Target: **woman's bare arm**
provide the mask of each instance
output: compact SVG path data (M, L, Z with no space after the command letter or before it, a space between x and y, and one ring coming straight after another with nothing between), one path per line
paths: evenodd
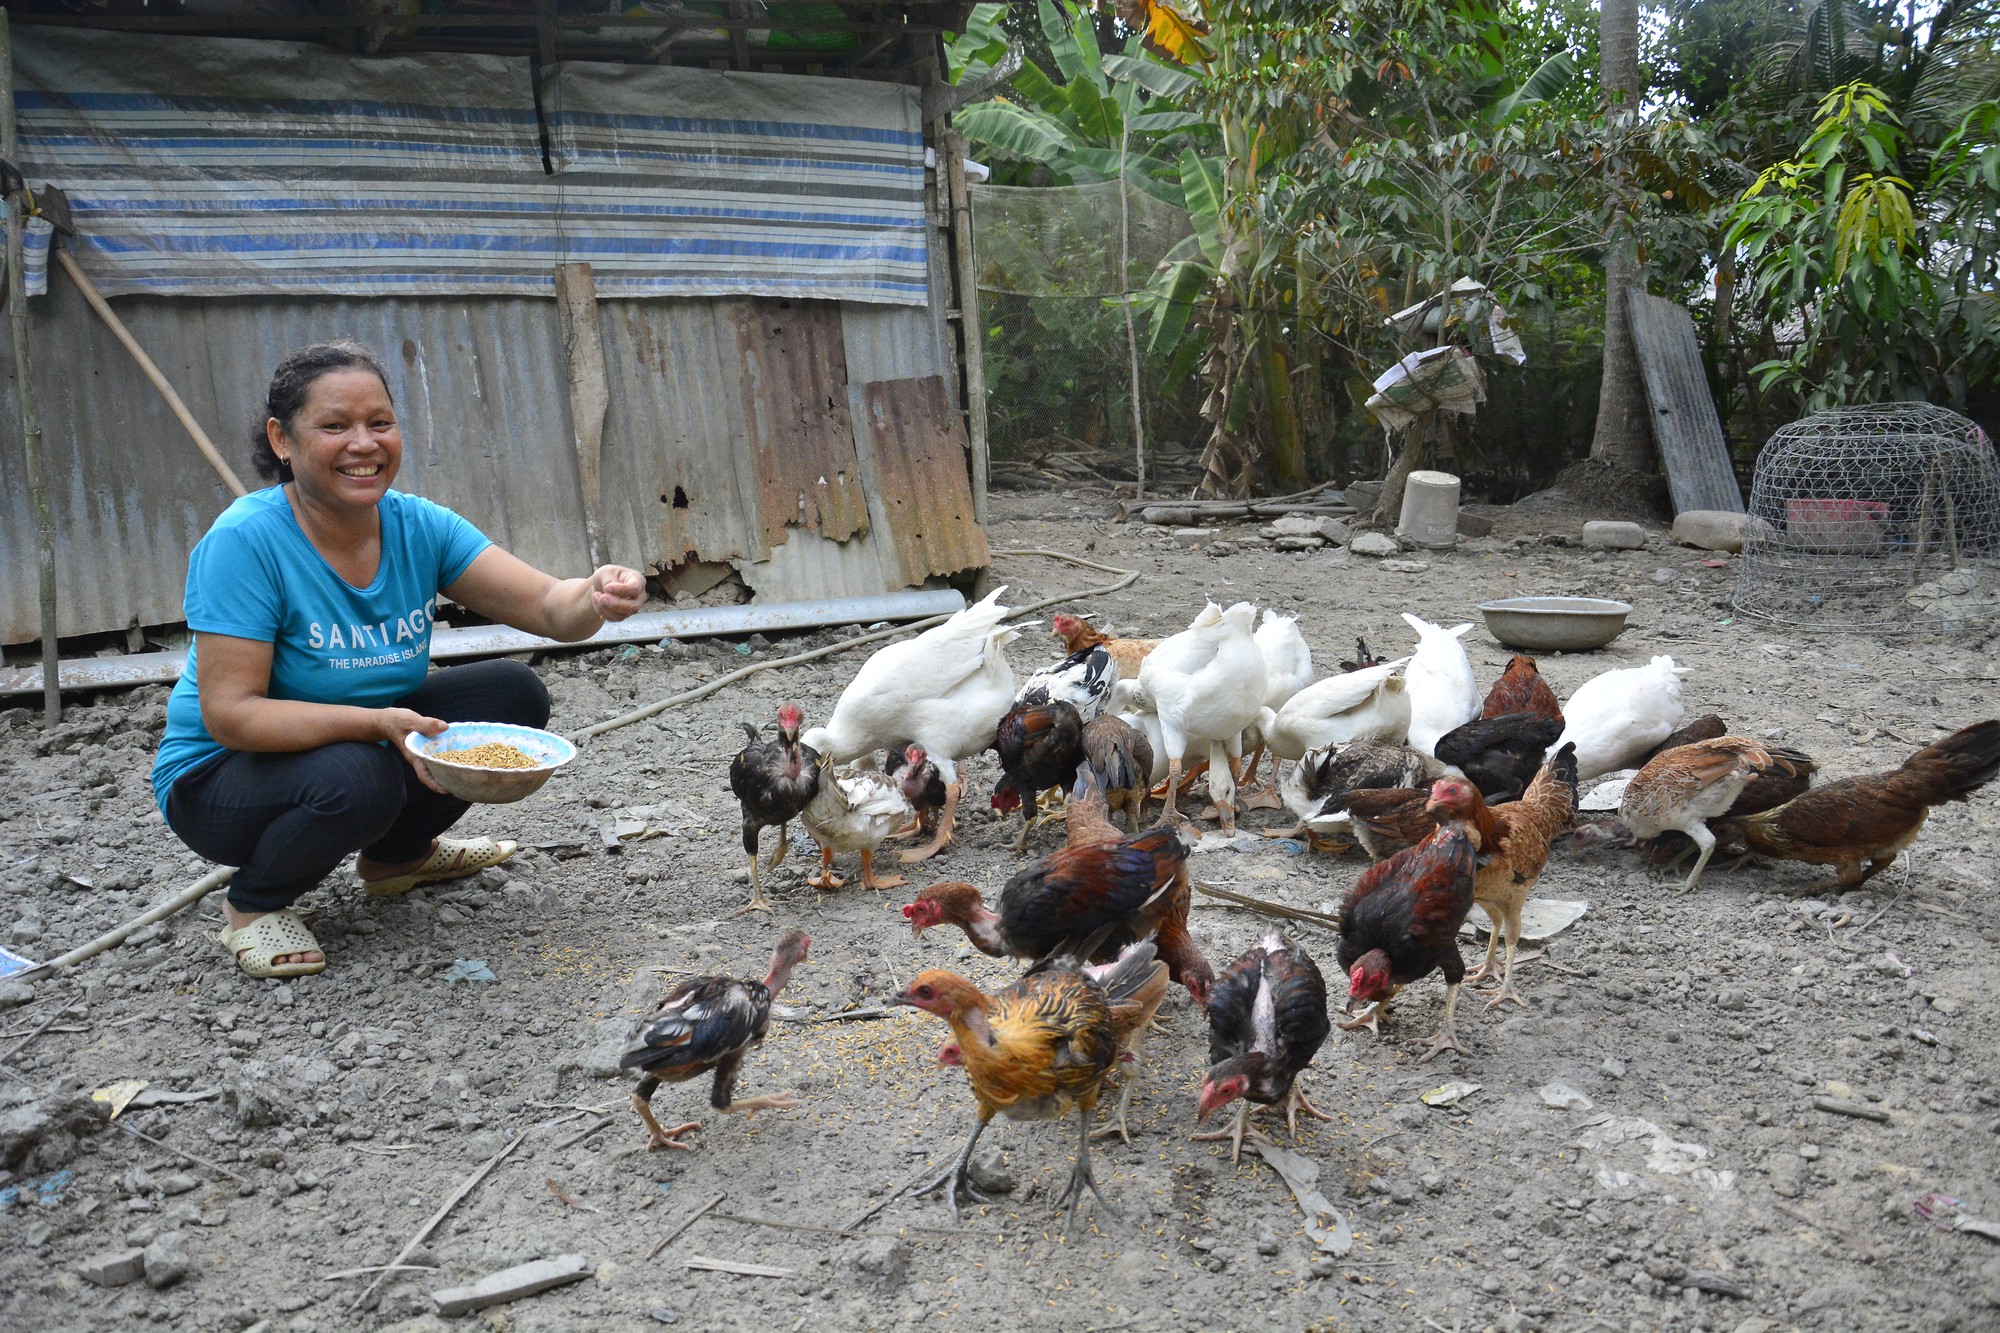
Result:
M644 578L632 569L613 565L602 566L585 578L556 579L496 546L488 546L444 592L448 598L482 615L530 633L564 642L574 642L589 638L606 622L626 619L643 605L645 594Z

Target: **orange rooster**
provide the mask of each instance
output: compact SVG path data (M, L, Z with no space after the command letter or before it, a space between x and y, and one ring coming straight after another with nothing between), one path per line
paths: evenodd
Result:
M1433 803L1445 806L1471 829L1481 857L1474 888L1475 902L1486 912L1490 928L1485 961L1467 979L1476 982L1493 977L1495 950L1504 926L1506 941L1498 992L1485 1006L1490 1009L1509 999L1526 1008L1511 982L1523 906L1545 869L1552 842L1568 829L1577 807L1575 746L1566 743L1542 768L1519 800L1489 807L1472 783L1449 778L1433 790Z
M1121 679L1136 680L1143 661L1162 640L1152 639L1112 638L1079 617L1058 613L1052 617L1052 633L1064 642L1066 654L1073 655L1087 648L1103 645L1116 664Z
M1146 1022L1146 1005L1139 995L1156 985L1161 968L1149 943L1128 946L1114 965L1092 977L1076 955L1054 955L998 994L989 996L958 974L934 969L921 972L895 1000L940 1016L951 1026L957 1050L949 1061L963 1064L977 1102L977 1122L954 1166L931 1186L948 1184L948 1204L955 1219L961 1192L977 1202L989 1202L967 1180L968 1163L982 1132L997 1114L1016 1120L1059 1119L1074 1109L1080 1118L1077 1154L1070 1181L1058 1204L1066 1206L1066 1228L1071 1225L1085 1189L1106 1213L1116 1217L1095 1181L1089 1160L1090 1118L1127 1035Z
M1769 857L1835 867L1836 876L1795 890L1803 893L1833 886L1855 888L1881 871L1916 840L1932 805L1965 800L2000 772L2000 720L1985 720L1968 726L1916 752L1895 771L1829 781L1769 811L1719 821L1712 829L1722 847L1746 850Z
M1465 970L1456 935L1473 906L1477 854L1473 835L1444 797L1454 784L1477 797L1469 783L1446 778L1433 786L1432 813L1440 823L1426 840L1366 869L1347 893L1339 915L1338 961L1349 977L1349 1006L1362 1001L1372 1005L1367 1014L1338 1022L1346 1030L1365 1026L1375 1031L1388 1003L1403 986L1441 970L1447 986L1444 1020L1419 1063L1447 1049L1466 1054L1455 1038L1453 1015Z
M1486 696L1481 714L1482 719L1491 719L1514 714L1526 714L1541 718L1561 721L1563 716L1559 701L1539 671L1535 658L1516 654Z

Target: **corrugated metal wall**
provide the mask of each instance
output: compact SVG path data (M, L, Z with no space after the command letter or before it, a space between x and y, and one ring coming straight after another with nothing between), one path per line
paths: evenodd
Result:
M874 593L907 586L906 571L934 553L897 553L870 469L853 452L851 400L808 405L798 393L854 399L865 384L941 377L955 387L941 347L942 309L723 299L607 301L601 305L610 399L602 457L602 520L610 559L643 567L693 554L737 563L760 602ZM557 308L553 301L478 297L458 299L120 299L116 307L249 485L248 432L272 367L287 350L328 336L358 336L384 356L402 420L406 452L399 487L452 506L529 563L565 576L587 570L582 500L574 456ZM179 621L187 553L230 498L155 392L68 281L57 278L51 297L32 302L33 359L56 524L60 634L70 635ZM23 463L11 346L5 348L0 421L0 642L23 643L37 637L36 534ZM846 541L831 541L774 513L782 505L838 514L840 532L853 528L861 503L817 504L818 461L856 456L859 488L875 521ZM760 383L745 388L745 341L772 315L813 334L762 335ZM935 558L984 558L984 536L972 528ZM846 442L818 437L837 421L849 423ZM956 411L948 425L963 452Z

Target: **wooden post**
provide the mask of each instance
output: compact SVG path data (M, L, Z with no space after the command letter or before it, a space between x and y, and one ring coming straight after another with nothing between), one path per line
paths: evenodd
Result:
M591 267L587 262L557 265L556 282L566 357L570 414L585 518L587 548L593 569L607 563L601 520L601 450L608 406L608 388L601 326Z
M6 235L7 295L26 474L37 523L45 726L53 727L61 721L53 521L42 454L42 438L31 370L25 265L25 184L6 198ZM5 12L0 10L0 156L11 164L19 161L17 127L14 107L11 32Z
M964 165L966 141L957 131L947 131L939 136L936 150L948 189L960 323L975 521L985 527L988 511L989 443L983 356L983 324L980 317L970 201Z

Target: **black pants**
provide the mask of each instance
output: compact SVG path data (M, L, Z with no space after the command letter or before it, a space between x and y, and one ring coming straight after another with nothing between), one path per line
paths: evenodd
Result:
M463 816L469 803L425 788L407 761L383 744L356 741L289 753L230 752L175 781L165 810L168 824L187 846L210 861L240 867L228 889L228 902L243 912L264 912L288 906L320 883L351 852L385 863L409 862L425 855L433 839ZM395 705L450 722L485 721L544 727L551 711L546 687L527 665L503 659L438 670Z

